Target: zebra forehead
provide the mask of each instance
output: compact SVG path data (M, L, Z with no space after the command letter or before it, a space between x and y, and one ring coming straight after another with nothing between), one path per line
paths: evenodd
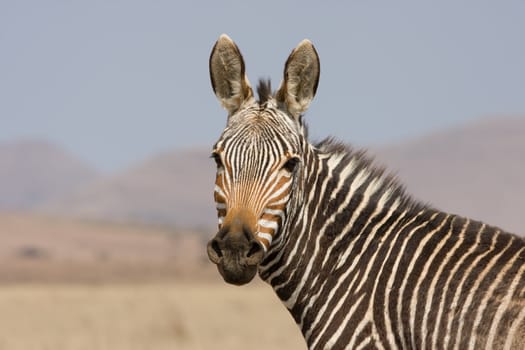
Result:
M268 160L279 160L294 154L298 154L298 147L299 143L294 137L290 138L290 134L286 139L276 134L272 135L266 134L243 134L229 139L225 139L220 145L220 147L228 157L241 157L245 159L252 160L264 158L268 158Z
M279 109L272 103L268 102L262 105L257 105L253 108L249 108L244 111L232 116L229 121L228 127L232 128L237 126L242 127L249 127L250 130L257 130L274 129L277 131L281 129L288 129L297 130L296 122L285 113Z
M290 151L294 151L300 142L301 134L287 115L282 116L275 113L264 111L258 111L260 112L248 114L231 121L224 131L218 143L223 148L230 146L257 149L267 147L276 147Z
M267 161L264 163L271 163L279 158L280 154L284 152L280 147L276 147L268 142L268 140L260 140L252 138L241 138L237 139L233 139L229 145L224 148L227 153L227 157L236 159L238 161L244 160L244 163L251 163L255 164L259 163L263 160Z

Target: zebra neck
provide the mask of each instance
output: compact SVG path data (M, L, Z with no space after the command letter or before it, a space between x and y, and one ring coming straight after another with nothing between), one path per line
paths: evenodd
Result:
M299 324L303 322L310 300L334 271L357 257L358 249L354 249L359 238L365 236L371 239L382 234L377 224L396 220L415 212L418 207L404 192L393 177L385 175L381 169L373 166L371 162L363 153L350 151L346 148L326 149L320 148L316 149L305 165L305 178L299 186L304 194L284 226L279 241L270 251L260 269L260 276L271 285Z

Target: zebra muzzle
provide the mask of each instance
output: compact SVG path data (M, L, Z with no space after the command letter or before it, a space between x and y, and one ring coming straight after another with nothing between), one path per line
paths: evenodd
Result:
M256 274L258 264L263 260L265 252L263 246L255 238L253 234L243 229L242 232L232 232L223 229L207 244L207 251L210 261L217 265L217 267L224 280L228 283L239 285L245 284L251 281Z

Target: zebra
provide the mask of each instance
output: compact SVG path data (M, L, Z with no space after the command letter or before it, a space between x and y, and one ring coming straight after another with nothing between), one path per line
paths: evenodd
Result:
M379 166L364 152L329 137L313 145L308 140L308 132L303 117L317 90L320 73L319 57L312 43L305 38L290 54L285 64L284 77L278 89L273 93L268 79L259 81L256 99L245 72L245 63L237 45L224 33L213 46L209 62L212 88L220 103L228 112L227 125L213 147L212 156L217 166L214 195L218 217L218 232L207 244L207 255L227 283L241 285L250 282L256 274L271 286L299 327L309 349L525 349L525 241L518 236L478 221L440 211L411 197L395 177Z

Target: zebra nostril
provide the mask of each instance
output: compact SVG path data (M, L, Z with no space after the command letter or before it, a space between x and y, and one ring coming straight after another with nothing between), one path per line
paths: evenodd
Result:
M260 250L260 245L255 242L254 241L251 245L250 249L247 254L246 256L249 257L253 256L255 254Z
M214 239L211 243L211 246L212 248L216 253L219 257L222 257L222 252L217 241L217 240Z
M251 265L255 265L262 261L263 256L264 254L264 250L262 246L259 242L255 241L252 241L249 249L246 255L247 262Z
M209 259L213 262L217 264L222 258L223 254L218 241L217 239L212 239L208 244L207 251Z

